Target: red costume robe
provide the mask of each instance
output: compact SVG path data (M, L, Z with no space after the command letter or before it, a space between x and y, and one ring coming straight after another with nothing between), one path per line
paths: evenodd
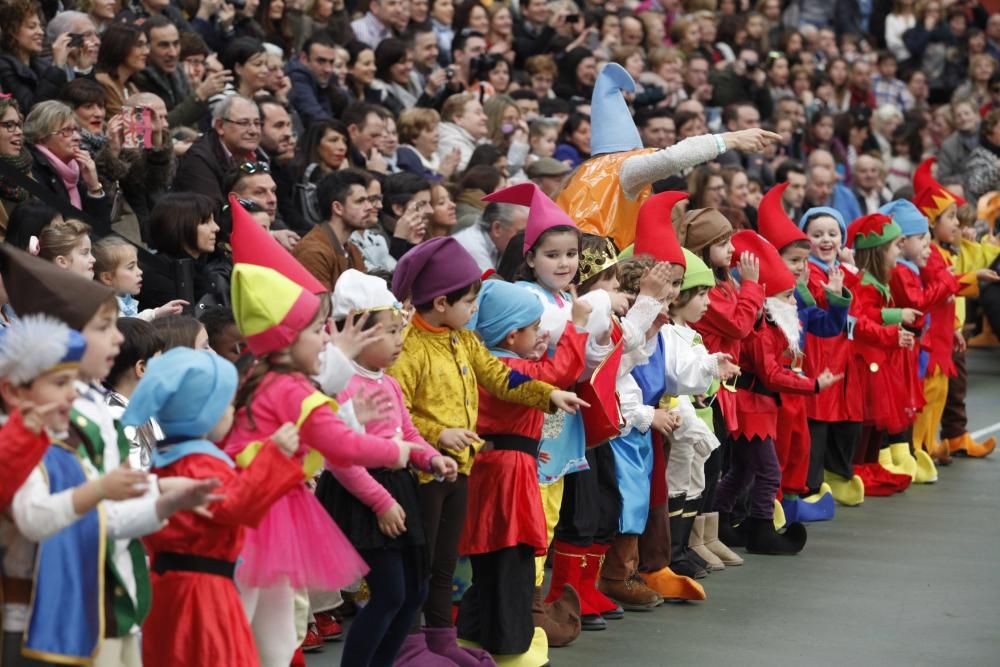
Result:
M492 449L477 453L469 479L468 508L459 548L461 554L483 554L522 544L534 547L536 556L544 556L548 548L546 525L538 483L536 457L523 451ZM533 361L516 357L497 357L500 361L518 373L560 388L571 387L585 370L585 346L588 334L578 332L572 324L568 324L552 356L538 361ZM477 432L487 443L492 436L508 435L521 436L534 441L536 453L541 434L544 416L540 410L498 399L480 387Z
M735 363L741 358L741 341L753 331L764 303L764 291L760 284L750 281L745 281L737 288L731 283L718 284L709 291L710 306L704 316L691 326L701 335L706 349L712 353L722 352L730 354ZM718 393L718 400L728 431L735 432L738 428L738 413L735 396L723 387Z
M0 512L4 511L10 504L15 494L28 478L33 470L42 460L51 442L44 432L40 434L33 433L24 424L19 410L14 410L0 431L0 458L4 463L4 472L0 487Z
M928 347L930 354L926 375L932 375L938 367L947 377L956 377L956 370L952 357L955 342L956 310L955 299L937 302L925 311L931 318L930 326L927 332ZM927 263L927 269L934 279L947 285L953 295L974 297L978 295L979 287L975 272L966 273L956 276L951 273L952 262L950 254L936 244L932 244L930 257Z
M209 573L170 570L160 574L152 573L152 608L145 622L142 645L145 667L175 667L181 665L251 666L260 664L254 640L235 583L231 578ZM219 492L225 498L211 505L212 520L187 511L173 515L165 528L142 539L155 567L157 553L165 552L198 556L232 562L239 556L244 542L244 526L256 526L274 501L302 482L303 466L283 454L273 443L267 442L247 469L235 468L222 459L208 454L191 454L154 471L161 477L184 476L197 479L216 478L222 482Z

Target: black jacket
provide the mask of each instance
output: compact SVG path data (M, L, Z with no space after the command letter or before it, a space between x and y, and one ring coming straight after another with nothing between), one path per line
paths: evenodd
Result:
M141 91L155 94L163 100L168 112L168 122L171 127L184 126L197 127L209 112L208 100L198 100L180 66L172 73L162 72L151 66L132 76L131 80Z
M203 255L197 259L173 256L165 253L141 253L140 258L140 266L143 272L143 281L138 299L142 309L156 308L176 299L184 299L189 301L191 305L185 312L192 312L199 301L213 305L229 305L229 288L224 269L224 260ZM189 264L191 282L186 288L181 278L185 275L184 264Z
M22 115L26 116L37 102L56 98L61 88L67 81L66 73L60 69L33 57L30 65L26 65L12 54L0 52L0 90L13 96L20 108Z
M80 197L83 211L87 216L85 221L93 227L93 234L98 237L103 237L111 233L111 222L112 202L109 193L97 198L89 196L87 188L81 176L77 186ZM34 161L32 167L32 177L38 184L51 193L52 197L72 206L69 195L61 179L51 165L46 157L33 147L29 145Z
M181 159L173 183L173 191L185 191L196 192L211 197L220 207L225 204L224 182L227 172L237 164L233 156L229 155L215 130L211 130L196 140ZM255 155L244 158L260 162L268 162L267 157L258 149Z

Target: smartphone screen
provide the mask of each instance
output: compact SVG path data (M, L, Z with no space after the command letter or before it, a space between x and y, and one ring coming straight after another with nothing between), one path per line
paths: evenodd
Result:
M126 116L123 143L123 149L152 148L152 133L153 129L150 109L143 107L136 107L125 111Z

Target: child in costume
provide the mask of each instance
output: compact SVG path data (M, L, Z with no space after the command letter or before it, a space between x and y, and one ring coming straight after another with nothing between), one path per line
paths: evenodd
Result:
M709 308L693 328L701 335L705 348L711 353L724 352L735 362L739 359L741 342L753 329L764 302L763 288L758 282L759 269L758 260L749 253L737 258L741 282L737 285L728 270L734 259L734 250L731 240L733 231L730 222L715 208L689 211L674 224L681 245L700 257L712 270L716 277L716 285L709 293ZM721 446L713 452L706 463L706 486L703 495L703 508L713 508L715 490L722 470L723 452L728 446L728 434L738 428L734 394L724 386L712 406L715 433L720 436ZM731 537L722 540L732 546L739 546ZM727 527L723 526L719 528L723 535Z
M301 466L291 459L299 445L294 427L289 423L274 433L245 470L237 470L232 460L214 444L228 432L233 420L232 400L239 382L234 365L213 353L178 347L150 361L148 371L134 392L122 420L126 426L137 427L155 418L165 434L152 454L153 472L164 479L176 476L220 480L219 495L207 508L207 514L189 512L173 516L165 528L143 539L150 556L152 575L152 608L144 625L143 662L145 666L195 664L246 665L260 664L256 646L233 579L237 559L243 545L245 526L256 526L275 501L301 482Z
M743 342L740 352L741 374L738 379L735 400L738 427L731 432L733 460L729 470L719 483L715 503L722 526L732 526L731 513L740 494L749 489L750 511L747 519L742 525L748 552L766 554L792 554L800 552L806 541L805 527L800 523L787 523L784 533L777 533L774 524L775 499L780 488L781 472L774 447L777 425L779 393L818 393L840 379L825 369L816 379L803 376L787 367L799 352L801 325L794 297L795 278L785 265L777 251L760 235L748 230L736 234L732 240L736 252L753 254L759 261L761 283L765 286L764 312L750 336Z
M86 344L82 336L59 321L44 315L27 315L5 329L0 337L0 393L12 415L2 434L23 441L45 440L49 445L42 461L30 474L13 497L8 520L4 520L4 552L2 566L4 584L2 664L6 665L34 665L51 662L87 663L95 657L101 638L104 592L100 584L107 538L101 501L130 499L145 492L146 474L118 467L103 478L66 443L72 403L76 396L75 383ZM55 618L73 622L52 623Z
M343 666L391 665L404 642L426 596L427 576L427 546L422 523L415 476L408 469L330 467L321 480L316 494L371 569L366 577L371 597L352 622L340 661ZM402 437L422 446L411 451L411 462L415 468L453 482L457 473L457 463L427 444L419 434L405 408L402 392L394 378L382 372L396 361L402 349L403 319L401 307L382 279L349 269L338 278L333 297L332 319L342 325L349 319L367 318L365 326L381 326L377 340L360 352L353 364L354 373L337 399L345 404L381 392L388 404L381 414L363 425L366 433L387 438Z
M321 372L320 356L327 343L325 328L328 306L318 295L326 290L234 202L233 209L234 229L232 239L235 264L232 279L232 299L235 318L251 352L257 357L257 365L236 396L236 419L223 448L243 468L259 453L258 441L288 421L299 426L301 445L294 459L303 467L303 481L274 502L257 527L248 531L236 577L257 645L262 666L287 667L298 645L295 611L295 590L336 590L360 578L369 569L305 484L318 470L324 459L331 464L400 467L407 463L410 443L356 433L336 416L337 402L316 390L309 378Z
M490 651L499 664L538 665L548 663L548 643L557 646L569 644L580 632L579 612L559 623L546 617L540 588L535 587L535 557L544 557L548 547L546 525L537 478L537 456L542 430L543 412L501 401L480 389L480 407L476 433L487 443L477 456L469 481L469 505L459 551L470 556L473 573L472 584L462 598L457 621L459 638L474 642ZM498 280L487 280L479 293L478 310L470 324L494 356L515 371L558 387L572 387L584 371L585 324L592 309L583 300L573 303L573 320L565 326L554 354L533 360L543 308L539 299L527 289Z
M855 289L852 313L854 321L850 371L860 380L864 410L864 428L856 462L876 461L892 473L909 475L915 481L927 482L935 480L937 474L932 461L925 451L916 449L916 458L910 451L908 431L912 420L906 417L910 399L908 391L899 390L904 386L905 352L915 345L915 334L910 330L920 317L920 313L912 308L898 308L892 299L889 284L903 242L900 227L885 214L877 213L856 219L848 229L848 244L855 250L855 261L860 273L860 280Z
M904 415L911 427L918 413L924 406L922 366L929 360L929 342L927 334L931 317L924 314L954 299L961 287L939 256L932 261L928 219L908 200L896 200L881 207L879 212L891 217L901 230L902 243L899 257L891 273L890 291L894 305L915 310L921 314L912 326L918 343L902 353L903 388L909 392ZM936 464L950 463L945 447L929 453Z
M828 338L836 337L846 330L851 294L843 290L843 271L837 268L831 269L824 287L825 306L819 308L807 289L805 279L811 247L809 239L784 211L781 199L788 184L782 183L772 188L763 198L759 207L758 224L759 233L778 251L786 267L796 279L795 295L803 337L799 349L804 351L807 337ZM805 395L792 393L781 395L778 418L782 428L778 430L775 445L781 468L781 502L786 520L807 522L833 519L834 514L834 498L832 487L821 485L811 490L808 486L808 471L811 451ZM801 354L795 366L802 367Z
M914 424L914 446L937 454L940 461L952 453L963 452L970 457L983 457L992 452L997 441L992 437L983 443L976 443L964 428L964 388L967 378L964 361L965 343L961 333L965 312L964 297L978 297L980 283L994 282L1000 279L989 267L1000 253L1000 246L963 239L957 216L957 208L965 202L942 187L931 175L932 158L923 162L914 173L914 203L928 218L932 231L932 257L928 262L933 268L941 259L947 268L952 266L961 288L955 301L942 304L930 311L931 322L928 332L930 355L924 383L925 406ZM953 396L949 431L941 435L946 442L939 444L938 437L949 392ZM958 392L949 390L949 382L959 382Z
M643 143L634 122L628 122L632 115L622 93L635 93L635 82L623 67L615 63L610 63L601 69L593 90L591 105L591 157L576 170L557 199L557 203L578 225L582 231L610 238L618 248L626 248L635 238L635 222L641 205L652 193L652 183L685 172L694 166L709 161L730 150L758 154L767 144L780 141L780 135L757 128L722 134L690 137L666 149L660 150L643 148Z
M115 323L124 338L113 366L104 383L108 391L106 401L115 419L120 420L139 381L146 374L148 362L155 356L163 352L163 341L151 324L136 317L122 317ZM123 426L123 432L129 443L129 463L132 468L146 470L150 469L152 452L163 435L156 421L152 419L145 424L135 427Z
M179 299L173 300L155 309L147 309L140 311L136 297L141 291L143 270L139 266L136 246L118 235L110 235L94 243L92 251L94 261L93 270L95 280L114 289L119 306L119 317L135 317L147 321L168 315L180 315L187 302Z
M11 303L20 316L38 313L53 315L82 333L88 345L80 363L80 375L66 442L102 474L115 470L128 456L128 445L106 403L106 393L100 385L112 367L122 338L116 327L117 305L111 290L95 282L15 249L0 244L0 269ZM140 497L104 505L109 542L105 554L104 584L107 608L114 612L105 615L104 636L95 662L131 665L140 665L139 630L149 608L149 578L145 552L138 538L156 531L175 512L201 505L217 483L179 478L159 482L150 476L147 491Z
M851 363L854 319L849 310L847 327L838 335L831 337L805 336L803 371L811 377L827 367L836 375L844 375L844 381L830 388L821 396L805 396L810 442L809 468L805 485L812 491L818 491L827 482L836 501L848 506L855 506L863 502L865 495L889 495L905 488L909 483L876 464L853 463L861 437L863 416L861 378L855 377ZM858 271L851 262L841 262L841 255L846 252L847 227L839 210L827 207L815 207L806 211L799 221L799 228L806 234L811 246L808 262L806 285L808 295L800 289L796 291L798 303L813 302L826 311L829 307L827 288L831 279L839 272L842 277L844 289L853 296L859 283Z
M473 333L464 328L474 312L481 274L473 258L450 236L428 240L407 253L400 261L393 276L392 290L398 299L411 302L416 309L398 360L388 371L401 385L405 403L417 428L425 440L456 460L460 470L456 482L438 481L422 472L418 491L430 555L430 587L424 610L425 628L422 634L411 638L395 664L426 665L427 649L460 665L477 665L490 658L487 652L459 649L452 620L451 593L459 540L466 513L468 478L475 455L483 444L474 431L478 414L477 384L499 398L550 412L553 405L572 413L582 402L574 395L515 372L491 355Z
M742 565L743 559L721 542L718 537L719 515L715 512L699 513L702 508L701 496L705 487L705 463L720 444L713 430L711 409L705 406L704 399L716 381L728 381L739 370L723 353L709 354L691 325L699 321L709 307L708 293L716 285L714 274L702 260L689 250L683 249L686 268L679 295L669 306L670 323L662 327L659 334L664 343L668 382L667 395L676 398L670 402L681 418L680 425L669 434L670 447L666 475L669 492L669 516L676 529L671 525L672 549L671 570L677 561L690 567L692 559L687 552L689 546L713 570Z
M619 513L610 505L617 501L611 452L602 448L586 449L601 442L585 432L586 414L567 417L563 423L553 419L543 430L541 449L548 460L539 464L539 478L549 534L564 546L556 546L552 583L546 604L570 605L567 583L580 594L583 629L604 629L601 610L619 617L624 613L596 588L598 567L584 568L588 560L598 565L614 535ZM580 268L580 236L574 222L532 184L521 184L488 195L487 200L530 206L524 241L520 285L534 292L543 303L539 332L553 351L572 314L573 299L569 289ZM616 258L613 252L597 252L587 271L588 280L581 284L581 297L590 301L594 311L588 321L584 379L590 378L599 365L604 376L614 379L619 370L621 353L641 348L646 330L655 318L660 304L652 296L666 284L666 267L659 267L650 277L643 295L630 310L622 294L616 297L614 307L608 290L617 291ZM618 432L618 402L609 386L608 396L597 397L602 405L589 408L599 417L604 410L616 416L604 439ZM541 587L544 579L543 558L536 560L536 586ZM612 310L630 311L621 324L612 326ZM608 248L608 242L595 236L601 249ZM622 340L621 349L616 352L617 337ZM564 504L564 484L570 501ZM610 491L602 499L600 488ZM594 535L600 533L600 538L595 546ZM549 607L551 617L559 613ZM588 575L585 581L576 575Z

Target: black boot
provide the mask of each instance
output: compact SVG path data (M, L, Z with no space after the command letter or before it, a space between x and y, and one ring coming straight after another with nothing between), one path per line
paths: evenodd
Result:
M732 513L719 511L719 539L728 546L733 547L744 547L747 545L748 533L748 525L746 521L734 526Z
M707 570L691 557L695 555L689 547L690 534L694 519L693 515L688 521L684 516L685 498L682 496L674 498L670 498L668 504L671 535L671 556L670 569L676 574L697 579L704 578L708 574Z
M803 548L807 539L806 527L800 523L792 523L787 525L782 533L778 533L774 528L773 519L756 518L750 517L746 522L749 526L746 550L750 553L773 555L793 555L799 553Z

